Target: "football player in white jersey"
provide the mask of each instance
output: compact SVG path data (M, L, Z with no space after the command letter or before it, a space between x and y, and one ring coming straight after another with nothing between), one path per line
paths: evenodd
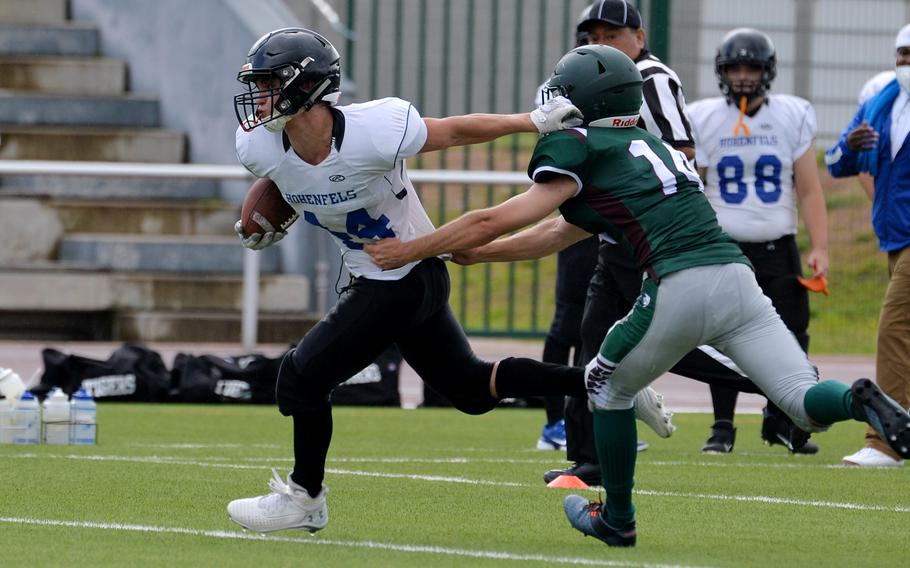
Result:
M815 111L808 101L795 96L767 93L776 73L776 52L770 38L759 30L740 28L729 31L719 46L715 61L715 70L723 96L694 102L688 106L696 147L696 163L705 184L705 190L723 229L737 241L754 266L758 282L804 350L808 350L809 307L807 289L796 279L802 275L800 256L794 236L797 231L797 200L811 243L806 262L814 277L824 277L828 269L826 210L813 146L816 124ZM732 450L734 438L733 415L737 392L722 386L712 385L716 421L704 450L722 454ZM794 452L815 453L818 447L808 441L808 434L789 431L792 426L772 418L781 412L770 403L765 413L761 437L770 444L783 443Z
M491 410L505 396L585 395L582 369L541 363L530 359L509 358L493 363L477 359L448 305L449 279L443 260L434 258L383 271L363 250L363 244L387 236L409 241L434 230L407 175L404 160L418 153L485 141L516 132L548 132L580 124L580 112L565 99L540 107L531 113L508 115L478 114L440 119L422 118L412 104L394 97L336 108L341 76L338 51L319 34L295 27L267 33L254 44L237 78L249 88L234 99L240 127L236 136L238 158L255 176L271 178L304 220L331 232L354 279L335 306L283 359L277 378L276 396L280 413L293 418L295 465L286 482L275 473L268 495L232 501L227 507L230 518L245 528L261 532L298 528L317 531L327 524L325 462L333 428L329 396L333 388L365 367L394 342L417 373L461 411L477 415ZM262 248L281 240L282 232L247 235L235 227L247 248Z

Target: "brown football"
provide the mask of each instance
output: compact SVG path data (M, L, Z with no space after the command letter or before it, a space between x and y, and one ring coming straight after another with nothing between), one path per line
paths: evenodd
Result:
M269 179L262 178L255 181L248 191L242 204L241 213L242 229L246 237L255 233L261 233L279 231L286 231L299 216L292 206L285 201L277 185Z

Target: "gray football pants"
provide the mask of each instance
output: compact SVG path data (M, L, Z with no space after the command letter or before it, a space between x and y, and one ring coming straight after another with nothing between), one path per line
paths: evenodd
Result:
M662 278L659 284L649 279L644 280L641 294L629 314L611 328L602 345L598 358L608 369L615 367L600 395L592 399L597 408L611 410L632 408L635 394L671 368L685 354L701 345L710 345L729 357L759 388L801 428L810 432L826 429L812 423L805 411L804 398L806 391L818 382L816 371L757 283L751 268L744 264L731 263L697 267L674 272Z

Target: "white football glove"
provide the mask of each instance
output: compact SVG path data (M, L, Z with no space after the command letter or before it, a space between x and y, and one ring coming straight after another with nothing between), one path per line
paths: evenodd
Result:
M238 220L235 224L234 229L241 241L242 245L246 248L254 250L260 250L277 243L285 237L288 233L283 231L267 232L263 234L259 233L254 233L248 236L245 236L242 229L242 221Z
M540 133L545 134L556 131L563 130L576 126L580 126L583 122L583 115L566 97L560 96L549 100L530 113L532 120Z

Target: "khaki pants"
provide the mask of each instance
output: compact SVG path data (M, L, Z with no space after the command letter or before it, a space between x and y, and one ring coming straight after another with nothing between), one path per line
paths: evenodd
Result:
M881 310L878 330L876 364L876 381L883 391L905 408L910 407L910 246L901 250L888 252L889 274L889 282ZM871 427L866 430L866 446L879 450L896 459L901 459L879 436Z

